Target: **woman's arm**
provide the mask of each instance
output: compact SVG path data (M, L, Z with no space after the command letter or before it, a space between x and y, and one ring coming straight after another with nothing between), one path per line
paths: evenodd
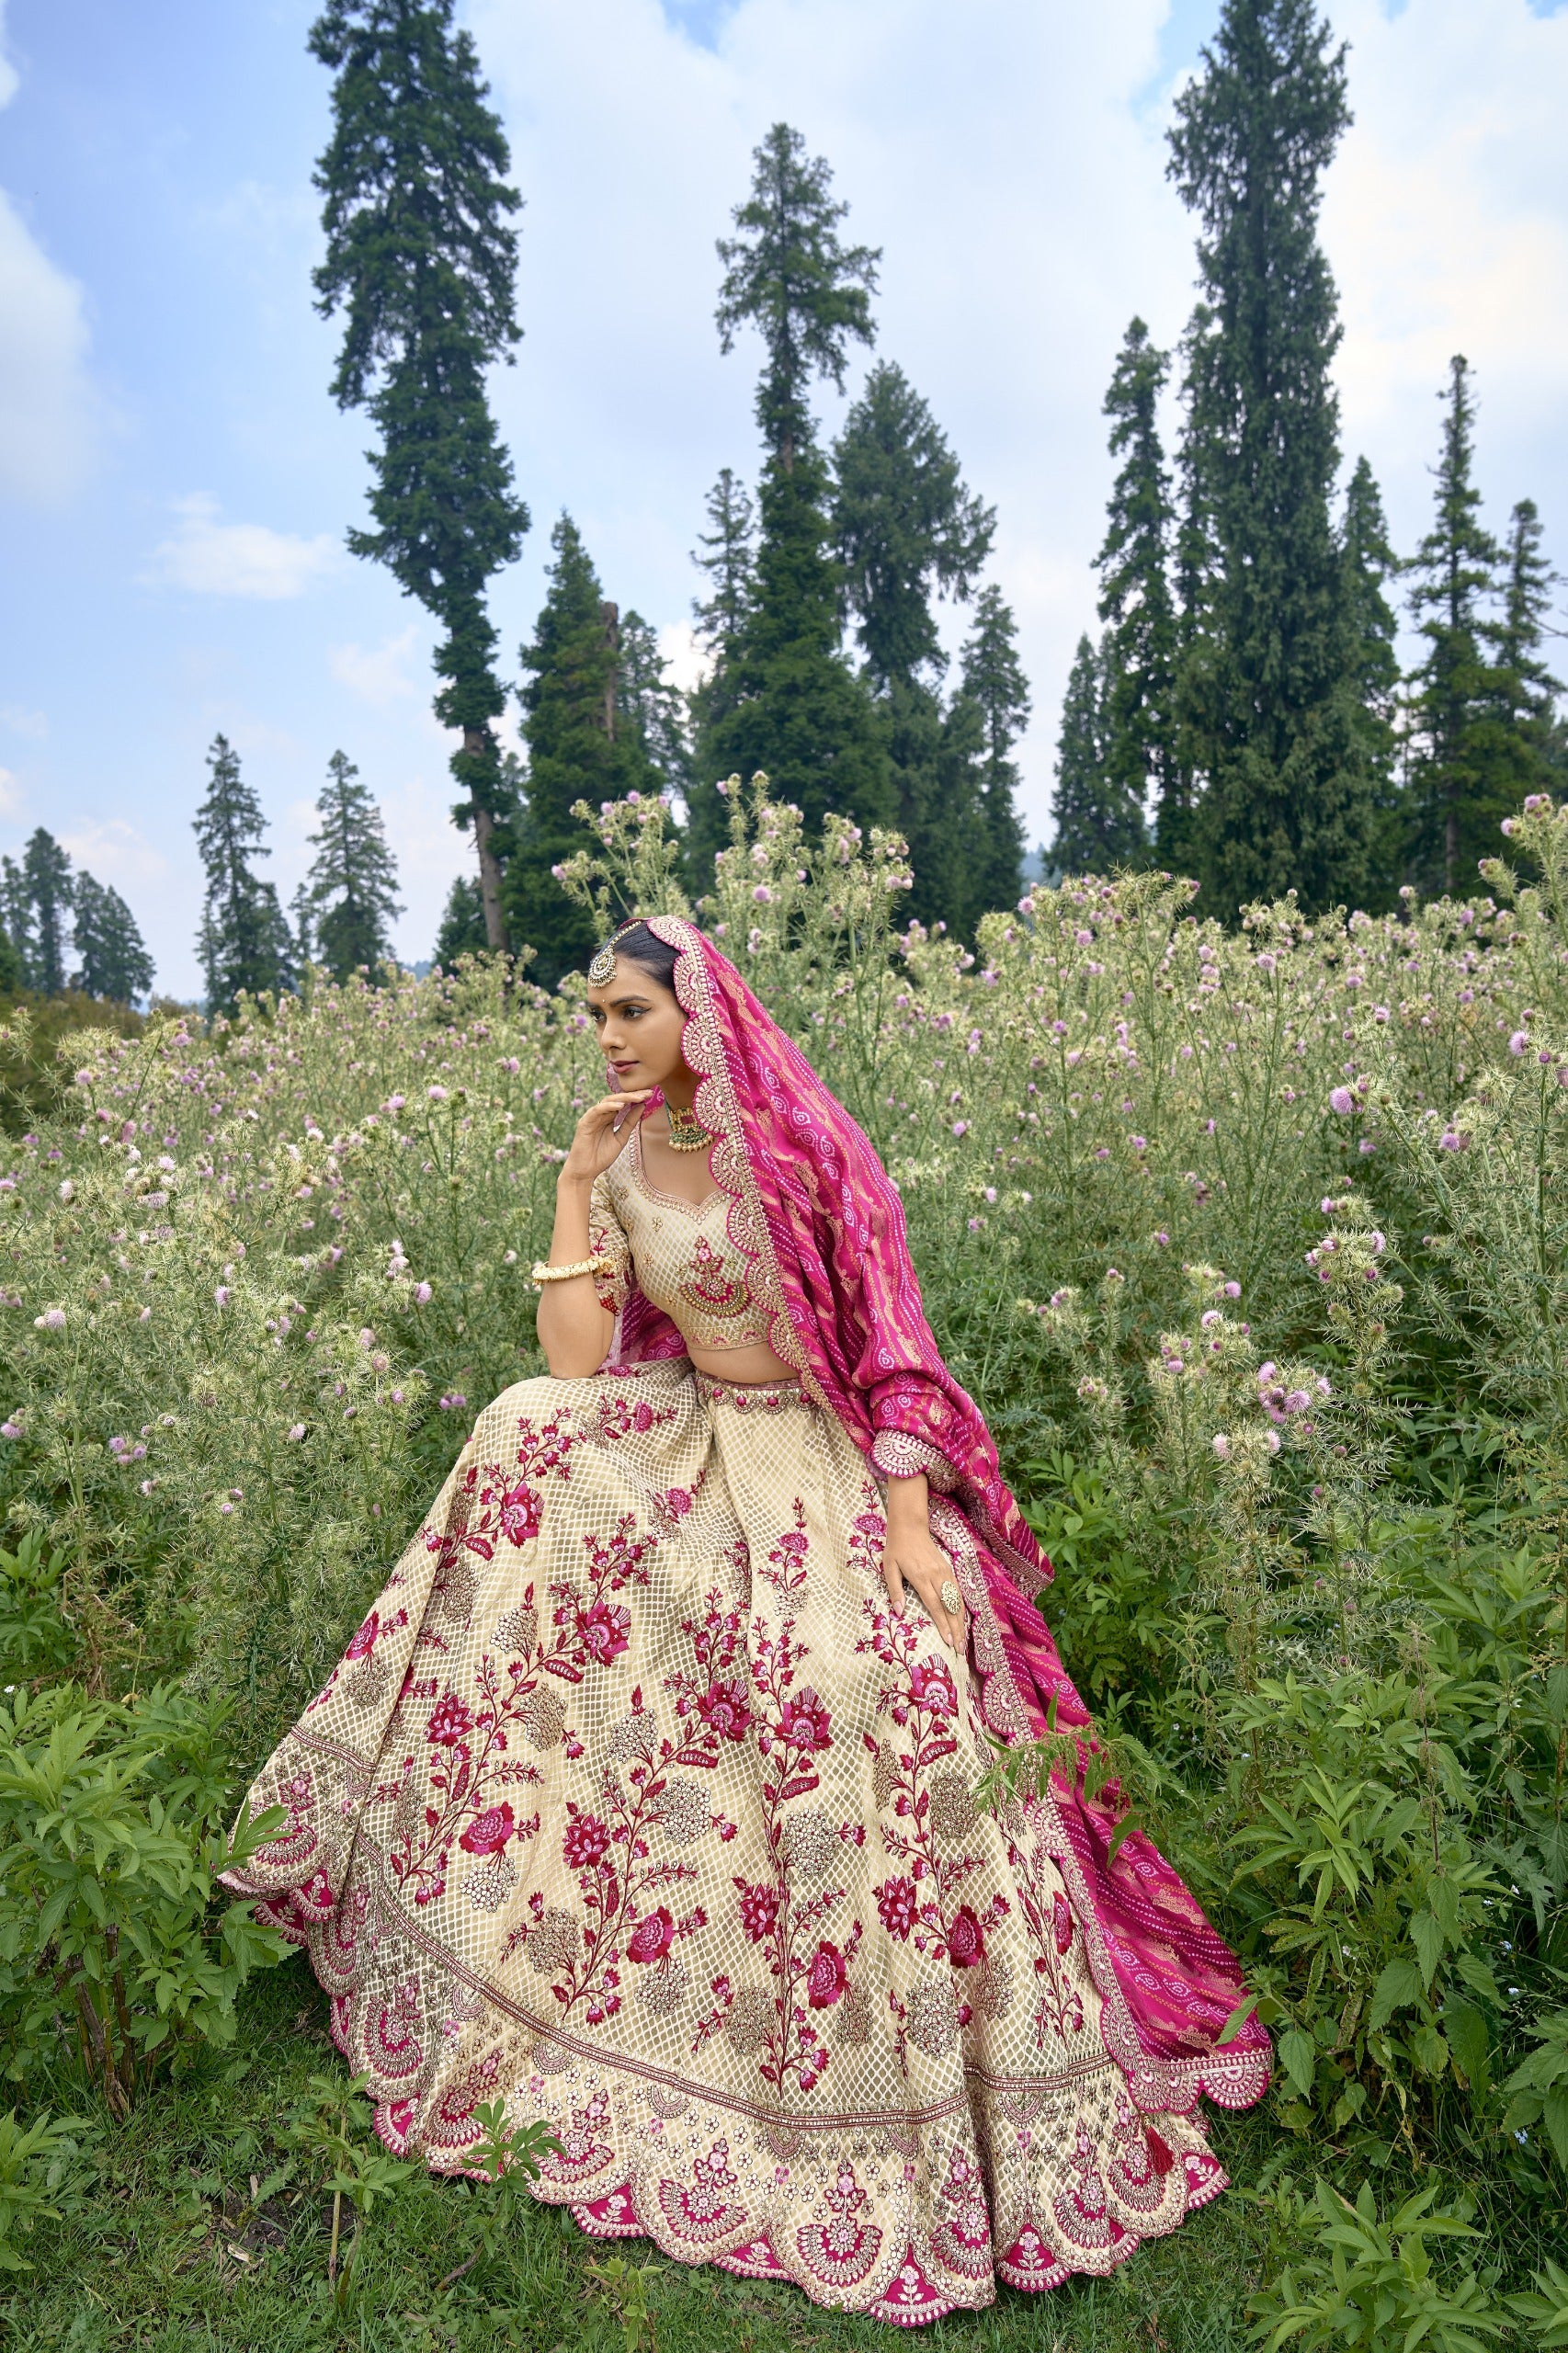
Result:
M590 1208L595 1180L615 1160L625 1144L628 1120L639 1118L648 1089L605 1097L583 1114L558 1178L555 1218L547 1265L574 1266L590 1258ZM591 1273L541 1282L538 1313L538 1335L551 1375L560 1379L583 1379L596 1373L608 1351L615 1318L600 1302Z
M929 1533L927 1480L923 1472L911 1476L888 1478L886 1495L887 1537L882 1563L884 1581L894 1613L903 1615L905 1584L913 1586L948 1647L957 1655L965 1644L963 1608L949 1611L941 1599L943 1586L956 1587L952 1563Z
M608 1350L615 1320L599 1302L592 1276L586 1273L544 1284L538 1306L538 1336L551 1375L559 1379L585 1378L597 1370ZM555 1218L547 1264L558 1266L582 1262L590 1256L588 1219L593 1180L567 1182L564 1165L558 1182Z

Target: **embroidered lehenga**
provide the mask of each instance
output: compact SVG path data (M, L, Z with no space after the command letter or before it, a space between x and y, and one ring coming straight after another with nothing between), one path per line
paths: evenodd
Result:
M897 1198L869 1145L722 956L689 925L656 921L672 946L715 1190L699 1210L650 1185L637 1133L596 1188L590 1233L617 1337L597 1377L522 1381L494 1401L332 1678L256 1779L249 1808L282 1804L288 1824L234 1883L312 1958L349 2063L369 2071L385 2139L440 2169L463 2169L482 2101L550 2121L562 2145L536 2188L597 2234L648 2234L672 2257L796 2281L816 2302L909 2325L993 2301L995 2277L1034 2290L1109 2268L1224 2187L1197 2113L1199 2093L1240 2107L1267 2084L1268 2042L1254 2020L1218 2041L1243 1997L1236 1962L1154 1848L1065 1777L1040 1801L977 1808L988 1742L1087 1722L1031 1597L1050 1573L1004 1483L983 1420L943 1367L918 1304ZM885 1479L923 1470L932 1483L932 1531L950 1558L970 1620L969 1657L953 1659L912 1592L895 1616L881 1579ZM772 1388L742 1387L695 1370L687 1355L762 1341L798 1372Z

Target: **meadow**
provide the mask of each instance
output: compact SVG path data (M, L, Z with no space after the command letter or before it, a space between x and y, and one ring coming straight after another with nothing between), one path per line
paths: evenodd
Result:
M1469 899L1306 921L1288 898L1225 929L1202 918L1188 883L1152 872L1073 881L984 920L972 950L904 922L904 847L830 818L820 845L760 788L731 793L732 841L701 915L876 1141L903 1194L930 1318L1057 1567L1046 1612L1133 1804L1241 1952L1279 2057L1266 2107L1216 2127L1238 2189L1115 2277L937 2326L937 2347L1419 2346L1568 2345L1568 812L1536 797ZM335 1658L488 1395L540 1366L527 1267L547 1241L556 1167L599 1069L577 982L551 995L486 958L441 975L327 983L222 1020L72 1031L46 1087L18 1016L0 1044L17 1080L1 1185L0 2049L13 2115L0 2131L0 2311L16 2347L756 2347L881 2342L781 2291L591 2243L525 2196L526 2149L497 2147L495 2184L436 2183L381 2154L329 2044L314 1981L217 1891L237 1793ZM602 912L684 906L667 813L650 798L597 819L566 880Z

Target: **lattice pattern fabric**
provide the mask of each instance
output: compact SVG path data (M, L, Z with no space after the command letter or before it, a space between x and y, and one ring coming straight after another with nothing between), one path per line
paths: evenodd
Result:
M348 2063L369 2072L384 2137L446 2170L464 2166L479 2103L502 2097L513 2120L547 2117L562 2144L537 2189L599 2234L646 2233L672 2257L796 2280L818 2302L909 2324L991 2302L996 2277L1033 2289L1109 2268L1224 2185L1195 2116L1142 2105L1105 2032L1105 1990L1116 1983L1051 1805L980 1812L973 1792L986 1761L977 1677L945 1651L915 1597L893 1617L879 1574L885 1523L878 1478L845 1429L791 1382L766 1391L724 1385L680 1360L510 1388L485 1410L437 1501L328 1684L258 1778L249 1806L283 1805L289 1822L238 1884L312 1957Z

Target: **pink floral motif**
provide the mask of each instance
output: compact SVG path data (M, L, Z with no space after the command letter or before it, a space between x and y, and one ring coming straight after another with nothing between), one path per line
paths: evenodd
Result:
M369 1655L373 1650L381 1629L380 1612L374 1609L351 1639L344 1654L345 1660L356 1660Z
M628 1942L627 1954L629 1960L642 1964L659 1961L672 1949L676 1935L676 1925L667 1907L660 1905L638 1921Z
M776 2094L788 2084L806 2095L815 2088L832 2055L816 2025L817 2015L837 2003L848 1984L849 1968L863 1932L857 1919L840 1944L829 1943L819 1932L846 1893L840 1885L802 1896L788 1864L789 1803L819 1788L815 1759L833 1746L829 1711L810 1685L796 1688L797 1674L808 1653L795 1636L798 1600L806 1584L809 1546L803 1503L795 1500L792 1527L780 1533L759 1573L780 1605L777 1629L765 1608L755 1619L752 1660L752 1699L759 1755L767 1761L761 1792L771 1879L759 1884L735 1878L741 1926L749 1942L761 1949L773 1981L772 2022L758 2047L758 2073ZM714 2008L699 2022L693 2051L723 2025L736 1994L727 1976L712 1980Z
M919 1901L914 1881L906 1877L894 1877L876 1890L879 1914L886 1929L902 1941L907 1941L919 1914Z
M574 1871L593 1870L608 1852L610 1839L608 1826L592 1813L579 1813L574 1802L568 1801L569 1820L562 1836L562 1857L567 1867Z
M585 1654L601 1666L609 1665L629 1648L631 1637L631 1611L622 1605L612 1605L601 1599L594 1602L586 1610L579 1609L575 1619L576 1631Z
M961 1903L952 1914L948 1923L948 1954L950 1965L958 1970L980 1966L984 1960L984 1938L980 1921L970 1904Z
M426 1741L435 1745L452 1747L461 1743L472 1728L474 1721L472 1711L455 1694L449 1693L437 1702L426 1722Z
M796 1696L786 1696L780 1700L776 1723L765 1724L759 1734L759 1749L767 1756L775 1741L797 1750L803 1756L824 1752L831 1746L829 1712L812 1687L807 1687Z
M848 1972L845 1958L836 1946L824 1939L808 1967L804 1980L810 2007L814 2010L829 2009L839 2001L847 1985Z
M463 1850L478 1856L486 1856L501 1851L515 1833L515 1818L512 1804L504 1802L477 1815L460 1834L458 1843Z
M741 1924L748 1940L753 1943L762 1942L773 1934L783 1897L779 1888L773 1885L753 1885L738 1879L733 1882L738 1890Z
M737 1677L722 1682L715 1682L693 1702L699 1718L718 1736L735 1744L744 1738L753 1722L751 1711L746 1703L746 1686Z
M1008 1898L996 1892L982 1915L971 1903L953 1903L958 1889L982 1867L982 1856L936 1835L932 1813L932 1785L937 1768L956 1753L957 1691L948 1668L920 1654L919 1645L931 1635L915 1611L896 1616L869 1598L864 1606L869 1630L857 1647L870 1651L889 1672L878 1706L899 1733L884 1752L869 1732L864 1744L887 1782L881 1836L890 1861L903 1868L877 1890L880 1915L891 1934L960 1971L985 1966L985 1926L1007 1915ZM967 2023L971 2011L960 2005L960 2023Z

